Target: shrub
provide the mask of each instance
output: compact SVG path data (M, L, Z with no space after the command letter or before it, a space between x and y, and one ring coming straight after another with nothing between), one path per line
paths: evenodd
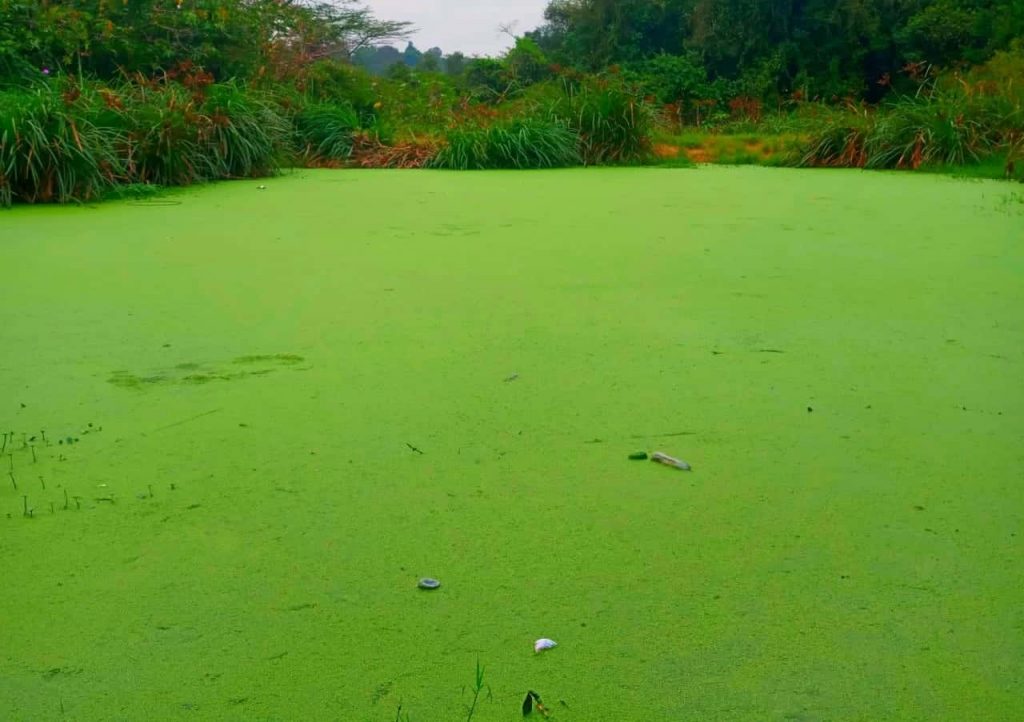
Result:
M560 122L536 118L526 118L498 124L485 128L463 128L450 131L445 144L430 162L431 167L461 170L484 169L519 169L565 167L580 164L581 160L578 150L578 137Z
M76 114L56 85L43 85L31 89L0 92L0 205L7 206L15 201L32 202L87 200L100 196L122 173L122 165L114 150L120 138L116 130L96 125L92 113Z
M653 116L653 112L636 91L615 77L579 82L563 81L563 94L551 107L550 115L576 133L580 139L580 154L585 164L623 163L642 159L649 153Z
M278 170L282 149L286 146L290 128L285 118L265 99L232 83L210 86L208 98L204 106L211 122L206 142L216 156L220 178L246 178L270 175Z
M294 118L295 133L300 152L307 164L318 165L327 165L348 159L352 155L354 134L359 127L359 118L352 106L343 102L315 103L307 106L298 112Z
M109 87L55 79L30 89L0 92L0 203L89 200L106 194L113 183L173 186L217 179L264 176L275 172L288 141L288 122L261 96L231 82L197 89L173 83Z

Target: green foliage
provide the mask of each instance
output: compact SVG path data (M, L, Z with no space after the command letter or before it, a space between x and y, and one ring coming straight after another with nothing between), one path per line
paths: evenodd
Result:
M341 102L318 103L307 106L295 115L294 123L297 140L300 150L307 161L316 164L347 159L352 155L354 134L360 127L358 115L351 105Z
M550 62L537 44L531 39L527 37L518 37L515 45L507 54L504 60L505 73L510 80L522 85L530 85L541 81L551 76Z
M651 109L644 101L637 90L615 76L577 81L563 80L563 92L550 108L551 116L566 125L580 137L580 155L586 164L624 163L643 159L649 151L653 117Z
M962 63L978 64L1024 35L1024 4L1018 0L915 0L907 3L888 0L807 0L800 2L744 0L551 0L545 13L546 23L528 36L555 62L592 72L620 63L634 68L664 54L698 58L706 75L713 83L723 78L731 87L732 95L750 96L769 103L798 92L808 99L840 100L849 95L874 102L888 94L908 62L919 61L949 67ZM652 82L665 88L665 76Z
M0 92L0 203L86 200L109 194L109 187L115 183L173 186L218 179L264 176L275 172L288 137L287 122L264 97L235 84L218 84L201 93L175 83L146 86L126 84L113 88L56 79L29 89Z
M550 168L578 165L582 162L577 148L578 136L559 122L538 118L524 118L494 125L488 128L459 128L448 132L447 141L430 163L431 167L459 170Z
M301 2L273 0L65 0L61 2L40 2L36 0L0 0L0 71L16 60L32 67L83 71L98 78L113 79L124 72L151 75L184 66L204 68L218 79L251 78L261 71L279 79L316 58L349 52L371 42L407 36L409 23L377 20L366 8L351 2Z
M222 83L210 87L204 106L210 120L209 132L205 141L212 151L217 164L216 171L220 178L249 178L270 175L276 172L290 131L288 122L267 99L234 83Z
M503 97L507 94L510 85L504 64L498 60L487 58L476 58L468 63L465 75L465 82L474 98L485 101L495 101Z
M68 107L56 84L25 90L0 91L0 205L6 206L15 201L24 202L90 200L102 194L122 172L122 162L115 152L117 132L96 124L95 112L80 113Z
M106 113L113 127L119 127L124 133L124 140L119 144L125 159L127 176L134 182L171 186L184 185L216 179L252 177L270 174L276 171L287 130L286 122L272 105L260 96L233 84L213 85L207 93L198 94L186 87L173 83L159 86L123 86L119 95L111 102L121 107Z
M1020 72L1024 67L1024 53L1017 49L1011 52L998 53L990 62L966 75L941 76L926 84L913 96L902 96L878 109L846 113L834 113L813 131L803 155L803 165L836 165L875 168L917 168L933 165L951 166L976 163L997 152L1010 153L1024 135L1024 90L1020 89Z
M627 77L633 81L640 84L645 94L653 95L655 99L664 104L692 101L712 97L712 91L707 76L707 72L700 59L696 54L676 55L661 53L651 58L631 65Z
M311 100L328 102L341 101L350 104L357 113L362 123L372 124L376 117L376 111L374 107L378 97L374 82L368 74L351 65L327 60L320 60L303 69L297 85Z

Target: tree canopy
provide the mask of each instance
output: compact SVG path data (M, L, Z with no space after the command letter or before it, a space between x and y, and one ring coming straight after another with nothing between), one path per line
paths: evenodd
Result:
M546 23L528 35L553 61L587 70L598 70L614 64L642 64L664 55L683 57L704 70L709 81L733 82L735 91L761 96L801 92L823 98L852 95L876 98L885 93L893 78L911 63L945 66L980 63L1024 35L1024 2L1020 0L551 0L545 12Z
M407 37L410 23L379 20L366 7L353 0L314 1L304 0L133 0L127 3L104 0L64 0L60 2L40 2L36 0L0 0L0 73L6 75L59 67L107 78L124 73L167 71L183 63L202 67L218 78L253 76L270 62L349 56L367 45Z

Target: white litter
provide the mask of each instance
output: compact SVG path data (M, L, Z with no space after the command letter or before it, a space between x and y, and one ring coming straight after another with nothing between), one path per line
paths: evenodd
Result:
M557 642L553 640L545 638L536 640L534 645L535 653L538 653L544 650L551 649L557 646Z

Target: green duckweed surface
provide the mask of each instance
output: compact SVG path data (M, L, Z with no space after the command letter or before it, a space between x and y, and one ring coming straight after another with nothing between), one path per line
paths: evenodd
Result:
M7 720L396 720L465 720L477 661L486 669L477 722L519 720L525 691L536 689L556 720L1007 720L1024 718L1024 547L1024 194L1010 184L864 172L703 168L474 173L324 171L189 190L153 201L74 208L21 208L0 214L0 431L13 431L0 458L0 718ZM639 450L673 453L694 465L690 474L626 457ZM422 575L443 581L435 593L415 588ZM534 655L539 637L555 638L558 648Z

